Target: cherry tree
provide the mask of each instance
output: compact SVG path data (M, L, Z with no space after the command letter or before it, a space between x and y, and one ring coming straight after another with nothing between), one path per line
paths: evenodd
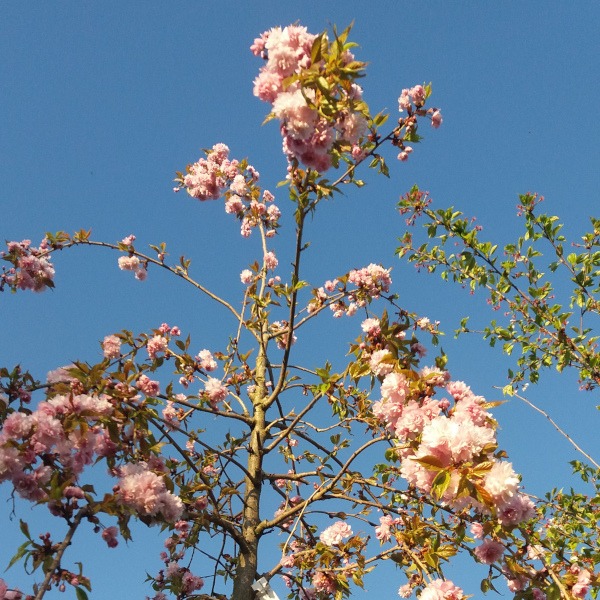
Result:
M22 520L23 541L10 564L23 560L34 573L31 591L22 593L0 579L0 598L42 598L52 589L72 586L80 600L93 588L82 567L74 571L79 530L89 528L110 547L130 542L135 521L164 530L163 569L149 577L154 599L230 598L244 600L269 594L269 580L282 577L292 598L347 598L372 570L396 566L393 588L406 599L415 594L423 600L467 598L468 592L444 577L443 566L460 552L483 564L481 590L506 586L518 598L582 598L599 587L596 543L598 491L593 502L578 495L534 499L523 492L519 477L496 439L495 405L449 374L444 353L424 365L425 346L437 343L438 325L402 308L393 292L390 266L372 263L335 274L326 282L307 282L303 258L309 251L310 222L318 217L321 203L335 198L346 187L363 187L359 173L369 168L384 176L391 174L381 148L392 145L400 162L408 161L424 125L435 130L443 123L440 109L430 105L431 85L416 85L402 90L391 126L385 113L372 114L358 85L366 66L355 57L349 29L314 35L298 24L263 32L250 48L262 65L254 83L254 94L269 105L267 120L279 123L288 167L278 194L263 186L258 171L247 159L233 158L227 145L218 142L176 175L174 191L200 201L221 201L255 254L245 270L230 277L243 290L234 301L217 294L195 275L190 258L173 261L165 242L139 249L133 234L117 242L96 241L90 231L48 233L37 248L29 240L8 243L0 286L1 290L41 292L54 286L55 256L83 245L118 253L117 266L142 281L161 272L212 300L216 319L226 314L236 324L222 348L202 348L175 324L162 323L144 332L107 332L98 363L80 361L58 368L42 380L19 366L0 370L0 479L13 487L16 496L40 506L64 525L64 538L37 537ZM349 352L345 365L299 363L302 335L317 319L356 318L356 339L331 341ZM272 244L275 236L289 244L293 257L290 271L281 266ZM280 222L282 211L293 211L295 230L286 232ZM422 195L412 190L409 205L421 213ZM595 481L595 472L581 464L582 476Z

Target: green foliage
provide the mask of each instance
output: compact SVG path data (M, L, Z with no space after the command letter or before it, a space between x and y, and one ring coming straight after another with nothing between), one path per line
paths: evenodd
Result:
M581 384L585 389L595 389L600 382L600 355L597 350L598 337L592 329L600 308L597 298L600 291L600 221L591 218L592 230L582 236L581 241L569 244L578 251L565 254L567 243L558 217L537 213L542 198L529 194L520 196L519 213L523 220L524 233L513 243L506 244L501 250L494 242L481 239L481 228L452 208L432 209L427 195L415 187L401 199L399 207L411 226L420 218L431 242L416 246L411 233L405 234L396 253L431 273L438 272L443 279L453 281L472 291L483 290L491 307L507 316L493 320L479 332L493 346L500 343L504 352L509 355L518 347L517 370L509 372L511 383L516 385L526 379L537 383L541 369L553 367L560 372L569 367L578 370ZM473 332L464 318L456 334ZM570 293L565 294L566 282L570 282Z

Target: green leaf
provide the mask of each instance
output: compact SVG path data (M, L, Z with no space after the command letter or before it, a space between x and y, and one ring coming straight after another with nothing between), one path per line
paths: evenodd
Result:
M88 596L84 589L80 587L77 587L75 591L76 591L77 600L88 600Z
M20 529L21 531L28 540L31 540L30 532L29 531L28 525L25 521L21 520L20 521Z
M7 571L14 564L24 556L28 553L28 548L31 542L27 541L20 546L15 554L10 561L6 569Z
M441 499L446 491L451 481L451 476L449 472L444 469L439 472L433 480L431 493L433 497L437 500Z

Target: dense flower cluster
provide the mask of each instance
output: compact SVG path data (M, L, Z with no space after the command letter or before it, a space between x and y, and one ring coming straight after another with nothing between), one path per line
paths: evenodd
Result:
M250 48L253 54L267 60L254 82L254 95L272 105L272 115L280 121L284 153L291 159L297 159L308 167L324 172L332 166L331 149L336 141L342 140L349 145L356 154L361 154L360 141L368 132L368 122L364 115L354 108L354 103L362 99L362 90L355 82L346 87L337 85L335 92L338 108L333 115L325 117L319 108L322 92L318 87L302 85L298 77L303 71L316 66L312 63L311 50L317 38L304 27L296 25L290 25L284 28L277 27L263 33ZM352 53L346 50L341 58L346 66L354 61Z
M313 298L307 306L307 312L313 313L328 305L335 318L339 318L344 315L349 316L356 314L357 310L367 305L373 300L378 299L382 293L388 292L392 281L390 274L391 269L386 269L379 265L372 263L366 267L351 270L341 281L337 279L326 281L324 285L313 291ZM356 287L348 289L348 284Z
M21 497L34 501L47 500L46 487L50 482L54 469L61 468L69 472L74 479L97 457L110 455L115 447L101 423L102 419L110 416L114 409L107 396L71 395L56 395L41 404L31 413L16 411L7 416L0 434L0 482L10 480ZM89 424L84 428L74 428L70 423L72 417L84 418Z
M104 357L108 359L120 358L121 340L115 335L110 335L105 337L102 343L102 346Z
M416 85L411 88L403 89L401 94L398 100L400 113L408 112L407 116L400 119L399 124L405 129L408 139L412 139L417 130L417 117L429 116L433 128L439 128L443 120L440 110L436 108L425 109L424 106L431 88L425 89L424 85ZM405 139L396 138L394 142L399 148L398 160L405 162L413 151L412 147L405 144Z
M163 477L150 470L145 462L125 464L118 469L119 481L114 491L117 498L122 504L131 508L139 514L144 516L159 517L170 523L179 520L183 512L183 504L180 499L169 491L166 486Z
M43 291L48 287L54 287L53 280L55 272L54 268L50 261L48 240L44 238L40 244L39 248L33 247L30 240L24 240L20 242L7 242L8 252L1 252L0 256L5 260L12 263L14 266L0 275L0 292L6 284L12 289L31 290L37 292Z
M429 583L423 590L420 596L420 600L463 600L465 597L463 590L450 581L446 580L436 579Z
M174 191L185 188L189 195L202 201L218 199L225 196L225 211L236 216L241 222L241 234L245 237L249 236L253 228L262 225L269 237L275 234L281 213L278 207L273 202L275 197L267 190L261 192L258 186L259 172L245 161L229 160L229 149L224 143L218 143L206 152L206 158L201 158L196 162L186 167L187 174L178 176L179 185Z
M320 535L320 540L324 545L332 546L340 544L346 538L352 535L352 529L345 521L338 521L324 530Z
M146 266L137 256L133 255L129 255L125 256L118 257L118 265L121 270L134 272L135 278L141 281L145 280L147 277L147 270Z
M533 502L519 491L519 478L510 463L496 459L493 454L497 448L495 434L496 422L486 408L485 398L475 395L463 382L450 382L446 388L454 399L453 407L447 399L437 400L420 389L415 390L403 373L394 371L386 372L379 368L373 373L382 378L381 389L382 399L373 405L374 413L396 437L402 446L398 451L402 462L400 473L412 485L427 494L438 493L443 503L458 507L469 505L485 513L492 511L502 526L513 526L533 516ZM443 488L434 491L434 481L441 471L448 473ZM432 390L438 382L429 377L428 390ZM464 468L479 464L478 469ZM388 368L394 368L388 360Z

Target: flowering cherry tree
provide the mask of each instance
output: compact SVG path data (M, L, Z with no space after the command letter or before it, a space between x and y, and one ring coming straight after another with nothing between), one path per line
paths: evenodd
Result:
M519 598L582 598L599 587L592 523L579 527L584 500L533 499L522 491L518 473L497 444L494 406L464 382L451 379L444 354L424 365L425 344L437 341L437 325L400 307L393 293L390 267L371 263L311 284L304 279L303 258L309 247L305 239L322 201L333 198L345 186L363 186L357 172L370 167L387 176L390 171L379 149L391 143L401 162L408 160L423 124L437 129L443 122L439 108L428 106L432 87L419 84L401 91L398 115L386 131L387 114L371 114L358 83L366 68L354 55L349 30L313 35L300 25L270 29L255 40L250 50L263 64L254 82L254 94L269 105L268 118L279 123L288 168L284 178L286 205L261 183L259 172L245 159L233 158L224 142L215 144L176 177L174 191L201 201L224 201L224 210L239 222L241 236L258 240L253 259L235 279L243 291L235 302L219 296L194 275L189 258L171 262L165 242L140 250L133 234L114 244L93 239L90 231L49 233L36 248L30 241L8 242L0 290L41 292L54 286L55 254L83 245L118 252L117 266L142 281L163 270L212 300L216 314L227 314L236 324L222 348L204 348L176 325L164 323L143 332L107 332L98 363L75 362L52 371L43 381L19 367L0 369L0 478L22 499L45 507L65 528L59 542L46 533L37 538L22 521L24 539L11 564L23 559L35 575L31 590L22 593L0 579L0 598L43 598L50 590L72 586L82 600L93 585L70 555L80 529L89 528L111 548L128 541L135 521L164 530L163 569L150 576L153 600L207 598L252 599L256 580L282 578L294 598L344 598L374 569L396 566L399 595L430 600L467 598L470 593L444 577L442 566L460 552L482 564L482 591L505 586ZM296 359L303 331L316 319L358 316L346 365L302 365ZM293 251L291 270L282 269L271 242L275 235L288 241ZM294 211L295 231L286 233L279 222L283 211Z

